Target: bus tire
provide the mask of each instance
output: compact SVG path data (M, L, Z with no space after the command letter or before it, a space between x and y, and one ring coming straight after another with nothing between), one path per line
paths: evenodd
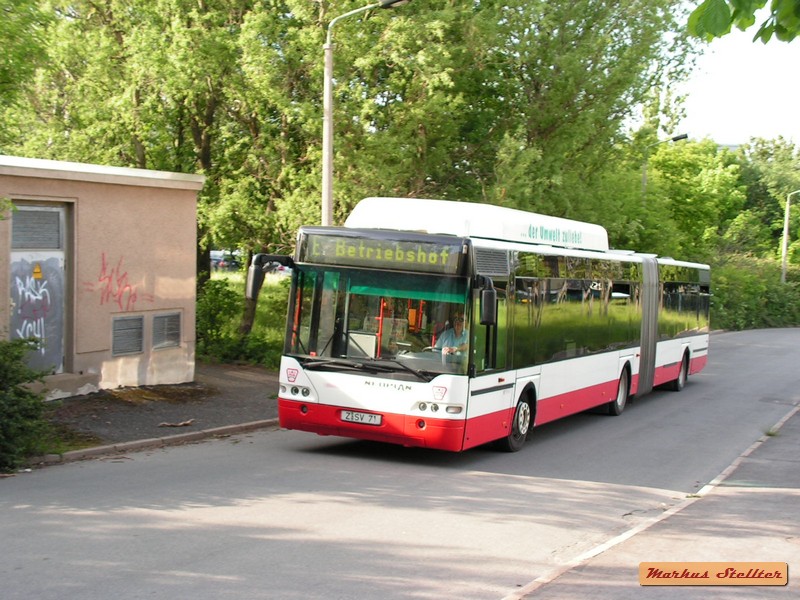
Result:
M523 447L531 428L533 421L533 415L530 398L525 394L518 402L516 407L508 436L497 441L498 445L501 450L508 452L517 452Z
M618 416L622 414L627 404L630 388L630 379L627 368L623 369L623 370L619 380L617 394L615 400L607 404L607 411L610 416Z
M688 378L689 362L689 358L687 354L684 354L678 376L675 380L669 382L668 387L669 390L678 392L684 389Z

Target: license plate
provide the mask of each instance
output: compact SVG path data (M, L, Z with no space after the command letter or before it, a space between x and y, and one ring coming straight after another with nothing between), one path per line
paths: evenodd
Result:
M343 421L377 426L382 424L382 415L378 414L358 412L357 411L343 410L341 415Z

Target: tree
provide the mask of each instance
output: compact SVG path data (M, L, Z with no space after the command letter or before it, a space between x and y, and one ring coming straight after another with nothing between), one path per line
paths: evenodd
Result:
M37 68L44 64L46 59L46 27L49 20L46 14L40 9L36 0L0 0L0 74L0 125L0 154L5 146L21 133L6 125L9 115L18 110L18 103L33 79Z
M711 260L719 243L719 238L739 213L745 201L745 195L741 185L739 166L725 150L720 151L712 140L705 140L698 142L682 142L678 144L666 144L658 146L649 158L648 195L648 205L655 196L668 207L671 218L677 228L678 256L688 260L707 262Z
M0 54L0 108L15 101L19 92L32 76L37 67L41 65L45 56L44 47L44 29L48 19L34 0L0 0L0 46L4 50Z
M506 203L551 214L582 217L583 209L574 189L565 187L563 183L582 181L578 194L593 189L589 177L604 170L617 143L622 141L622 123L659 82L663 70L676 61L681 63L689 46L679 51L671 46L663 33L673 28L673 11L679 11L678 4L655 2L627 2L612 5L583 0L577 4L512 2L502 3L497 16L501 44L488 44L491 63L498 71L492 83L503 103L497 103L498 121L494 123L497 154L490 164L494 177L489 199L496 203ZM583 200L590 201L590 194L585 194Z
M692 50L691 44L673 44L664 33L678 27L673 15L680 11L678 2L624 2L613 6L591 0L569 5L518 0L480 3L431 2L423 8L413 4L403 8L403 18L393 18L373 52L362 46L361 36L351 36L336 46L344 64L353 64L351 79L336 86L345 90L336 101L348 129L337 132L337 183L348 195L338 201L347 208L366 192L477 200L578 218L594 212L591 177L608 168L622 125L637 104L644 100L668 68L680 76L680 66ZM462 43L467 31L470 43Z
M764 242L769 247L768 256L773 257L780 257L786 198L790 192L800 189L800 176L796 167L800 161L800 150L791 142L782 138L774 140L754 139L740 150L738 155L747 191L747 200L745 208L757 217L763 228L769 232L769 242ZM797 239L800 211L793 205L791 215L790 234ZM794 252L790 252L790 257L794 262Z
M208 207L218 203L222 176L228 171L220 133L229 81L238 66L238 34L244 19L252 8L252 0L191 2L187 0L107 0L103 2L55 0L55 18L48 30L48 67L40 69L36 83L27 90L28 106L16 115L17 152L24 155L183 172L204 172L208 182L200 197L198 229L204 251L209 241ZM208 252L199 252L198 272L208 271Z
M709 41L716 37L721 37L729 33L734 25L743 31L755 24L756 20L755 13L766 5L766 0L705 0L689 15L688 28L693 35ZM779 41L790 42L800 33L800 0L771 0L768 16L761 24L753 39L767 43L774 35Z

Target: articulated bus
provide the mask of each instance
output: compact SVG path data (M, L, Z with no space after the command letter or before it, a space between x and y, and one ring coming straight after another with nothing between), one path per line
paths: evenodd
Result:
M494 206L464 202L399 198L366 198L357 205L342 227L300 227L294 256L256 254L248 272L248 297L256 298L266 270L278 263L292 268L285 346L280 366L279 423L287 429L458 452L493 441L507 451L519 451L533 427L592 408L619 416L632 396L642 396L658 385L680 391L689 377L707 365L709 338L709 266L609 248L606 230L599 226Z

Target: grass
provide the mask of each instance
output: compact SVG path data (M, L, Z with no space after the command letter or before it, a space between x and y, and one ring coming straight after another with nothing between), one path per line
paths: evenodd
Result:
M59 423L51 423L52 427L50 435L45 446L46 450L45 454L56 454L61 455L67 452L89 448L96 447L105 443L102 439L92 434L76 431L67 425Z

